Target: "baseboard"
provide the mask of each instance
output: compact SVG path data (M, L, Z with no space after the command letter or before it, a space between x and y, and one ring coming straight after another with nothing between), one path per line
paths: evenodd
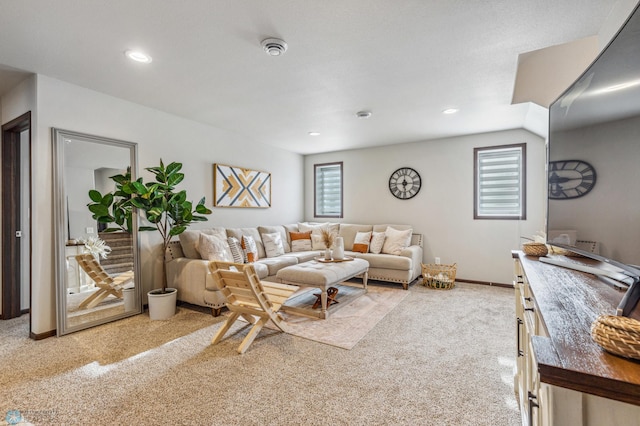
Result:
M38 334L31 332L30 333L29 337L34 340L40 340L51 337L56 336L57 333L55 329L53 330L42 333L38 333Z
M513 284L496 283L492 282L473 280L461 278L456 277L455 281L460 282L464 282L474 284L493 286L499 287L510 288L514 288Z

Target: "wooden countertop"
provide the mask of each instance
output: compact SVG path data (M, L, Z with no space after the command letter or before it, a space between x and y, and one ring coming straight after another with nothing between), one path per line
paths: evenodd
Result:
M614 314L618 305L625 293L617 290L597 279L593 275L539 262L537 258L517 252L535 300L537 310L549 337L533 336L532 341L541 381L546 383L629 403L640 405L640 362L609 354L593 341L590 334L591 323L601 314ZM569 258L573 261L578 261L593 266L599 266L600 262L587 259ZM640 310L637 306L630 316L640 320Z

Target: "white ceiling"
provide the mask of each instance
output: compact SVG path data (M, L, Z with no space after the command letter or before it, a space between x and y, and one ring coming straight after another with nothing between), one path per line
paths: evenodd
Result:
M527 104L511 105L518 54L597 34L617 0L229 0L55 0L0 0L0 95L24 76L14 70L38 73L240 134L248 139L304 154L400 143L522 127L530 111ZM268 57L260 47L261 39L278 36L290 45L283 57ZM153 63L146 65L131 62L122 53L129 48L143 49L153 57ZM360 109L374 112L370 119L358 119L355 115ZM453 106L461 110L455 115L443 115L440 111ZM309 131L320 131L321 136L309 137Z

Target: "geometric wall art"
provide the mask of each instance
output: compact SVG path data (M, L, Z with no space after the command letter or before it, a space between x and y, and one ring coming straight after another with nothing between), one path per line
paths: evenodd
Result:
M220 164L214 164L214 206L219 207L267 208L271 206L271 174L267 172L253 170Z

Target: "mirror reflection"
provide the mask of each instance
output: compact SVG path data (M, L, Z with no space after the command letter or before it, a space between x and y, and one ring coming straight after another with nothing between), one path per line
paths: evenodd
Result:
M132 226L119 226L97 222L88 206L93 203L89 192L98 191L101 195L116 190L115 176L135 176L136 144L54 129L54 139L56 143L58 192L57 199L59 215L57 235L58 245L58 281L57 286L58 336L142 312L140 291L136 272L137 267L136 220L131 220Z

